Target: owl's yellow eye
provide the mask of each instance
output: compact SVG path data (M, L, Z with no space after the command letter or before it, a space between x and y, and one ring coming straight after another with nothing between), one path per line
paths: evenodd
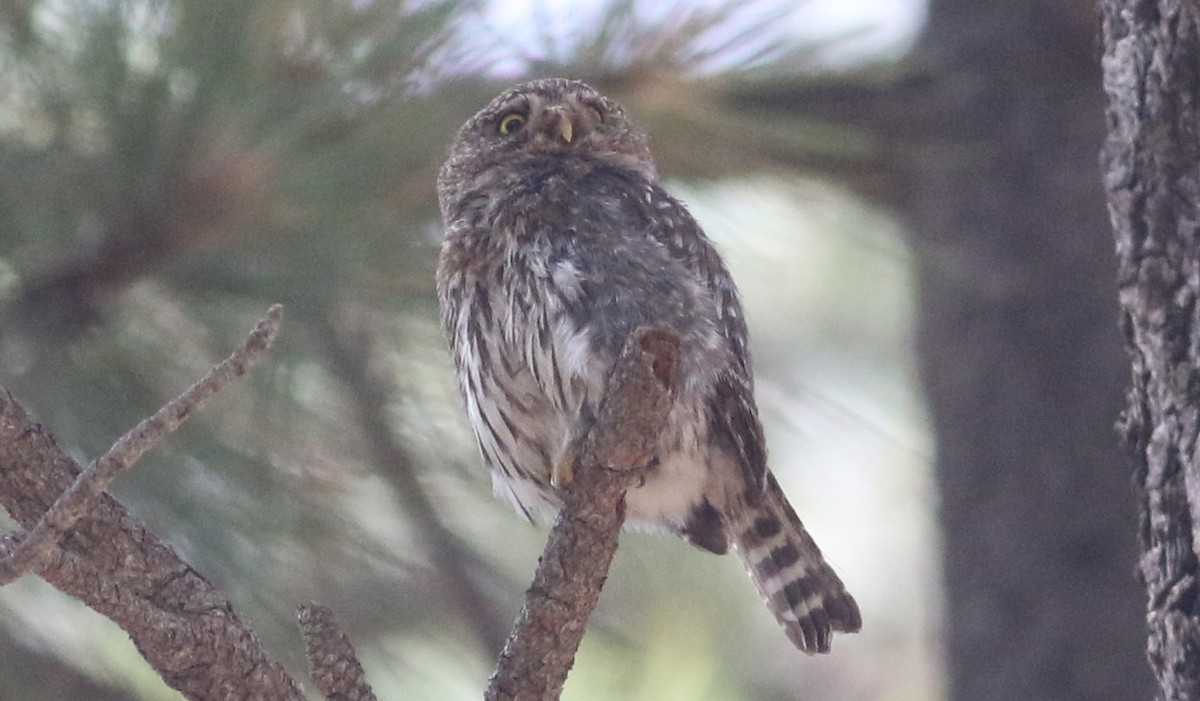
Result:
M499 121L498 128L498 132L502 135L509 135L521 130L528 120L522 114L513 112L506 115Z

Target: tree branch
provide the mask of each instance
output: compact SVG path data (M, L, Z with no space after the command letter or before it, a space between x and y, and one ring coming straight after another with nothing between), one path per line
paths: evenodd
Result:
M485 695L485 701L548 701L558 699L606 577L625 517L624 498L627 488L655 461L658 442L672 405L679 359L679 339L663 330L640 328L630 335L610 377L607 393L594 424L575 444L571 467L559 466L558 475L569 477L560 489L563 505L526 596L524 607L505 646Z
M1146 593L1147 658L1161 690L1158 697L1172 701L1200 699L1200 617L1196 609L1200 590L1200 562L1197 558L1197 526L1200 522L1200 473L1195 456L1200 420L1196 389L1200 382L1200 349L1198 345L1200 284L1196 273L1200 256L1196 211L1200 200L1200 150L1195 129L1200 120L1200 4L1178 0L1143 2L1104 0L1101 4L1104 46L1103 79L1109 102L1106 113L1109 133L1102 154L1110 217L1115 236L1121 323L1129 352L1132 383L1119 429L1132 459L1140 508L1139 534L1143 551L1137 565Z
M304 639L310 674L317 686L329 701L375 701L376 697L365 679L364 673L349 640L337 625L332 612L328 607L313 602L299 607L297 612L298 622Z
M244 348L146 422L127 434L87 473L55 444L52 438L32 420L7 391L0 390L0 502L21 526L36 532L48 512L58 509L38 533L54 533L59 547L40 552L50 535L36 535L30 557L37 565L36 572L55 587L113 620L128 633L143 656L167 684L192 700L225 699L303 700L301 690L282 668L268 658L250 629L237 617L228 601L174 552L130 516L122 506L97 486L132 462L230 379L244 373L250 362L262 355L278 327L280 311L276 306L250 337Z
M129 468L147 451L180 426L184 420L206 400L214 395L231 380L245 374L249 367L265 355L278 332L282 318L282 305L273 305L241 347L216 366L204 377L121 437L103 456L92 462L45 512L32 527L22 533L10 534L0 546L0 587L44 564L60 539L77 521L92 510L100 496L118 475ZM16 541L15 547L3 547Z

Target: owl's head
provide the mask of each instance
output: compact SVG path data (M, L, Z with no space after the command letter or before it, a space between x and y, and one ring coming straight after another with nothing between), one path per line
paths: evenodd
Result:
M439 194L444 208L448 199L458 199L468 185L498 184L494 179L526 159L552 157L591 159L612 166L633 171L652 181L656 173L645 134L633 126L617 104L582 82L553 77L521 84L497 96L461 128L438 178Z

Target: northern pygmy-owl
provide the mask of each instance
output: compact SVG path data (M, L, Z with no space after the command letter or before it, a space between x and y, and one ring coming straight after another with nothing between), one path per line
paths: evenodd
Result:
M630 332L642 325L666 327L681 339L680 384L661 442L657 466L625 496L629 522L673 531L700 548L720 554L733 545L758 589L794 644L807 653L828 652L833 631L855 632L862 626L858 607L803 526L767 466L764 439L754 398L745 322L735 287L720 257L687 209L660 186L645 135L630 124L621 108L585 84L558 78L526 83L500 95L462 127L437 180L446 233L437 273L439 301L469 418L496 488L526 514L552 516L560 506L555 477L571 443L598 409L609 373Z

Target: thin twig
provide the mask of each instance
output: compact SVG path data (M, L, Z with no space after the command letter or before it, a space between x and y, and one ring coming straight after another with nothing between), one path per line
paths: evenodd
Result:
M279 330L282 318L282 305L271 306L267 315L253 330L243 345L215 367L204 377L118 439L104 455L91 463L30 529L10 535L8 542L17 541L0 562L0 587L44 565L60 539L82 517L91 512L99 497L119 474L129 468L148 450L177 428L198 407L231 380L244 374L250 366L265 355Z
M50 584L114 621L126 631L149 665L170 686L192 701L302 701L305 695L286 671L268 657L253 632L239 617L226 598L110 496L103 491L35 571ZM84 469L58 447L47 431L33 420L7 391L0 387L0 503L22 527L33 531L48 512L75 488ZM181 422L196 405L230 378L244 373L249 364L266 350L279 325L279 309L274 308L247 343L245 353L237 354L184 394L173 410L158 412L141 431L136 428L114 446L113 462L131 462L162 435Z
M376 697L366 680L362 667L347 636L342 632L329 608L314 602L298 607L297 618L305 645L310 674L319 689L329 701L376 701Z
M672 405L679 360L679 339L662 330L641 328L632 333L614 367L597 420L578 443L572 479L562 488L563 505L526 597L524 607L505 646L484 697L486 701L551 701L558 699L606 577L624 519L625 490L656 460L657 447Z

